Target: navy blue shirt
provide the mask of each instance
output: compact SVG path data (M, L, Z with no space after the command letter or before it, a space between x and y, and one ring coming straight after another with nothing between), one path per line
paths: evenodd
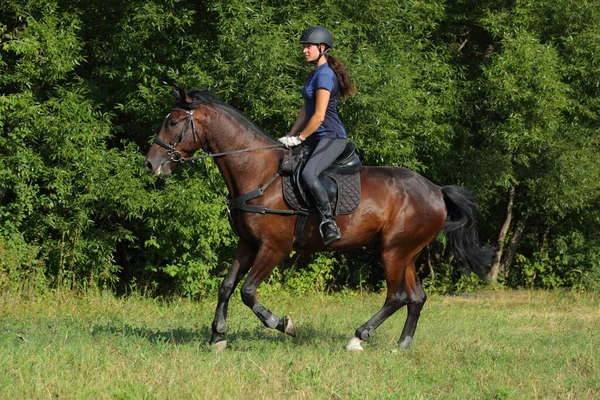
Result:
M337 112L337 102L339 97L338 82L337 76L326 62L313 70L309 75L302 91L302 95L305 101L306 123L310 120L315 113L316 103L316 93L318 89L324 89L330 92L330 96L326 111L325 117L323 122L319 127L309 138L313 139L313 136L317 138L347 138L345 129L341 122Z

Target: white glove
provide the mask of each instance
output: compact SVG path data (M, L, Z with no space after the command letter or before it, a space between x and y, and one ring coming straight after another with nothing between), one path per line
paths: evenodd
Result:
M301 144L302 142L299 138L298 136L285 136L278 139L281 143L283 143L286 147L291 148L289 147L294 147Z

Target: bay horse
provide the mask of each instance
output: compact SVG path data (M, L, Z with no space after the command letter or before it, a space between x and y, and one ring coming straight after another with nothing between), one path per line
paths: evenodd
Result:
M298 215L288 208L282 194L282 179L277 175L282 160L287 151L280 143L264 133L249 119L233 107L219 101L209 91L193 90L187 93L181 87L175 90L176 104L164 121L144 161L144 167L152 176L167 176L179 164L201 149L209 153L204 157L212 157L226 184L229 200L259 189L260 196L246 202L257 207L255 212L234 209L230 210L230 222L239 239L233 262L219 290L210 343L217 352L226 348L226 321L230 297L240 281L247 276L241 288L241 298L265 326L295 336L296 328L288 316L280 318L257 301L257 288L274 269L294 248L294 227ZM415 262L420 251L443 229L447 237L449 247L460 261L483 277L483 267L491 262L491 252L480 244L475 224L476 206L468 190L457 186L440 187L408 169L396 167L364 167L360 168L361 197L360 204L354 213L336 217L343 238L325 248L318 231L319 221L318 214L311 215L308 237L295 250L308 252L349 250L375 242L381 248L387 292L383 306L374 316L356 330L346 347L347 351L362 351L362 345L387 318L406 304L408 313L398 344L402 349L410 346L426 296L416 272Z

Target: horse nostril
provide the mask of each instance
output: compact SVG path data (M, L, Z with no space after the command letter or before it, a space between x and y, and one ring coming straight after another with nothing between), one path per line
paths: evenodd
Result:
M144 167L148 173L152 173L153 169L152 168L152 164L147 160L145 160L144 163Z

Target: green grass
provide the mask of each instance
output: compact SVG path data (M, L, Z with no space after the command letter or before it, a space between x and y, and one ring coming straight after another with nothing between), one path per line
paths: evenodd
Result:
M459 297L431 296L425 306L411 350L399 350L396 346L406 313L404 308L379 328L363 353L349 354L343 348L356 329L382 305L383 294L348 294L332 296L290 296L273 293L262 294L261 301L279 315L291 314L298 330L298 338L288 338L263 326L236 296L230 305L228 349L220 354L210 353L208 344L215 299L199 303L185 300L162 302L137 297L118 299L111 296L54 295L26 300L10 294L0 298L0 398L13 399L46 398L91 398L142 399L219 398L275 399L333 398L352 399L382 398L431 399L595 399L600 397L600 295L557 292L489 292Z

